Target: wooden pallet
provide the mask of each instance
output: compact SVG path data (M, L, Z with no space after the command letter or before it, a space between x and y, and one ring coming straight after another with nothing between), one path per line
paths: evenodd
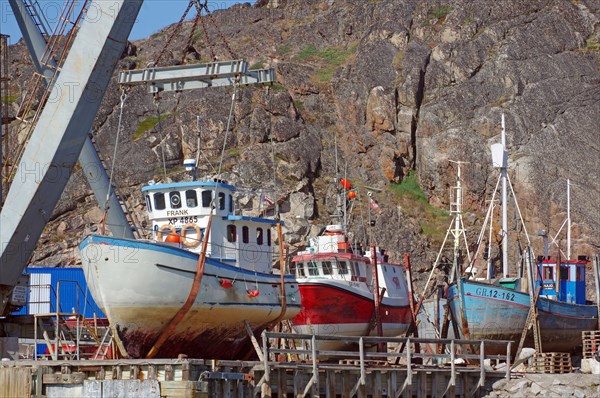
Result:
M582 331L583 354L583 358L593 358L600 349L600 330L596 330L594 331Z
M545 353L535 354L532 360L532 364L531 369L537 373L570 373L572 369L571 357L569 353Z

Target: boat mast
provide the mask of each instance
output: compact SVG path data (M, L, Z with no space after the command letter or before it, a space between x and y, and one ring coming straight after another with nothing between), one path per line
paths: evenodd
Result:
M567 179L567 261L569 261L571 256L571 226L570 205L570 179Z
M508 277L508 230L507 197L507 158L506 143L505 120L504 113L501 114L501 142L504 154L501 168L502 184L502 236L502 254L503 276L504 278Z

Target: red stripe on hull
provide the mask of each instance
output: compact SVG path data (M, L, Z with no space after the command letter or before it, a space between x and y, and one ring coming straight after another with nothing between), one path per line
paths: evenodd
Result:
M345 324L369 323L373 317L374 311L374 303L372 298L370 299L345 289L319 284L299 284L303 309L297 316L292 319L292 323L296 325ZM411 319L409 306L391 306L382 304L380 308L382 323L388 323L409 324Z

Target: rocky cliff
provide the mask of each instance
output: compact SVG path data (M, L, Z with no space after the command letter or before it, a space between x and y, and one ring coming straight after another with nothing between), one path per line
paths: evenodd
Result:
M572 181L573 238L580 247L576 252L589 255L600 251L600 5L594 0L538 0L522 1L376 0L372 1L262 0L213 13L194 29L193 22L185 22L161 55L160 64L196 63L217 59L246 58L253 67L274 67L278 83L270 87L241 87L234 103L231 133L225 135L231 101L232 88L213 89L161 95L159 106L163 119L158 128L155 100L140 87L128 92L115 161L115 178L130 207L143 219L144 203L139 187L149 180L184 179L181 159L201 153L203 173L213 173L225 144L222 166L228 179L252 192L265 187L282 207L286 238L296 248L311 234L318 233L335 209L334 183L337 150L338 175L346 177L360 190L350 216L357 240L369 235L399 262L407 251L418 273L428 272L449 223L449 193L457 175L455 161L463 161L465 221L469 237L476 238L498 174L492 167L489 146L499 140L501 114L505 113L510 155L510 176L530 234L544 228L554 237L565 217L567 177ZM99 225L103 217L82 175L85 165L77 167L31 262L42 265L75 265L78 261L76 246L85 229ZM114 82L96 119L93 134L106 153L114 153L121 92ZM146 39L132 43L119 65L120 69L142 68L157 58L175 28L173 24ZM25 45L21 42L11 48L12 86L18 103L33 70L26 60ZM381 212L368 208L367 191L380 204ZM516 215L511 214L511 229L519 229ZM258 207L258 201L247 199L242 205ZM532 237L539 253L542 240ZM163 151L166 159L166 178L162 161Z

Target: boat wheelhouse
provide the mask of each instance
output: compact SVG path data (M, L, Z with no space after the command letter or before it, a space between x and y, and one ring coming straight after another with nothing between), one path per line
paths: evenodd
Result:
M396 336L406 332L411 320L407 283L404 268L400 265L388 263L387 255L382 251L378 250L374 253L362 251L360 247L350 245L341 225L328 225L325 230L324 234L310 240L310 247L293 257L290 266L291 273L295 274L301 293L303 309L292 321L293 327L298 333L346 336L362 336L372 334L376 329L375 300L381 297L379 306L382 334L386 336ZM347 343L343 341L319 342L319 349L326 350L349 348ZM376 269L379 294L375 295L375 278L372 261L374 255L377 261Z
M577 304L586 304L586 266L589 262L588 256L581 256L576 260L556 260L549 256L539 256L537 265L538 269L538 277L535 285L541 287L540 296L563 302ZM557 268L560 261L560 272Z
M154 240L183 248L195 253L199 253L207 224L214 202L214 215L211 222L211 229L207 249L210 257L231 264L237 264L241 261L250 264L258 272L270 273L272 269L273 238L272 229L279 222L273 219L250 217L236 214L234 202L235 187L221 180L210 180L178 183L149 185L143 188Z

